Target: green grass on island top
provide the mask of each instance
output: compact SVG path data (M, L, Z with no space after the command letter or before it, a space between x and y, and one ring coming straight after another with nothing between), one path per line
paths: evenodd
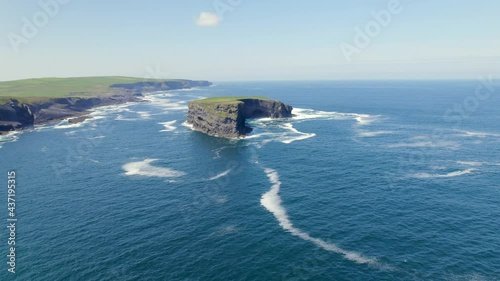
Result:
M30 79L0 82L0 103L8 102L12 98L16 99L22 102L31 102L43 100L49 98L72 97L92 97L104 94L112 94L120 91L120 89L114 88L110 88L111 85L144 82L183 81L174 79L150 79L127 77L112 76L106 77L86 77L64 78L50 78Z
M204 105L205 103L206 105L213 104L224 104L241 103L243 99L258 99L263 100L272 101L272 99L266 97L258 96L224 96L222 97L215 97L197 100L191 102L191 103L196 104Z

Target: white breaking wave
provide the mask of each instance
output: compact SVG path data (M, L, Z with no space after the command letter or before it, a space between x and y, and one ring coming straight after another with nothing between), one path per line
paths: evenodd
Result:
M74 124L69 124L67 121L79 117L74 117L68 118L51 127L49 126L44 128L61 129L79 128L94 121L104 119L110 115L110 114L124 112L131 112L127 107L131 106L134 103L128 103L126 104L104 106L92 109L90 113L84 116L88 118L81 122Z
M457 164L461 165L472 166L478 166L487 165L490 163L484 162L468 161L457 161Z
M52 129L64 129L79 128L85 125L90 124L91 127L95 127L97 125L92 123L94 121L106 118L113 114L124 112L132 112L128 107L132 105L136 104L136 102L127 102L129 103L114 105L102 106L91 109L89 114L84 116L89 118L81 122L74 124L69 124L67 121L79 117L72 117L65 119L60 122L53 125L51 124L47 124L34 127L36 131L40 131ZM115 120L125 120L122 115L118 115Z
M358 134L359 137L376 137L381 135L392 134L395 132L391 131L359 131Z
M259 142L255 145L262 145L274 141L281 142L287 144L289 144L295 141L303 140L317 136L313 133L307 133L301 132L294 128L292 123L283 123L275 119L267 118L260 118L262 119L251 120L250 123L257 133L249 135L244 138L246 140L260 139L261 138L266 137L266 139L257 141Z
M180 177L186 175L186 173L179 171L173 170L168 168L158 167L149 164L156 161L159 159L145 159L144 161L127 163L121 167L126 171L125 175L131 176L135 175L137 176L158 177L165 178Z
M54 129L63 129L78 128L83 126L84 124L84 122L82 122L74 124L68 124L68 122L67 121L63 121L57 124L52 127Z
M354 117L355 115L355 119L359 124L360 125L368 125L376 121L378 116L374 116L365 114L353 114Z
M379 265L378 261L374 258L366 257L356 252L344 250L336 245L311 236L294 226L289 218L285 208L283 207L281 198L279 194L281 185L278 172L272 169L266 168L265 171L272 186L268 192L262 195L261 201L261 205L274 215L283 229L300 238L311 242L328 251L343 255L348 260L361 264Z
M500 166L500 163L483 162L473 161L457 161L456 163L460 165L471 166Z
M286 123L282 125L284 126L283 127L296 134L298 134L298 136L285 138L286 139L281 140L282 143L289 144L295 141L302 140L314 137L317 135L313 133L304 133L299 131L292 126L294 125L290 123Z
M117 121L136 121L140 119L134 118L126 118L122 115L120 114L114 119Z
M0 148L2 148L3 144L10 142L14 142L18 140L21 133L20 131L12 131L7 134L3 135L0 135Z
M61 124L60 125L56 125L52 128L57 129L65 129L74 128L78 128L84 125L82 121L81 123L73 124L69 124L65 125Z
M142 119L149 119L151 118L151 114L150 112L142 111L138 111L137 113L141 118Z
M177 129L177 127L173 126L177 121L178 120L175 120L171 121L160 123L159 124L163 125L165 129L164 130L160 130L160 132L169 132L173 131Z
M258 134L252 134L245 137L245 139L255 139L265 136L274 136L277 134L275 133L260 133Z
M194 126L186 121L181 124L181 125L188 128L192 130L194 130Z
M135 112L128 110L128 112L132 112L139 116L137 117L139 118L129 118L125 117L121 114L117 115L117 116L115 119L115 120L120 121L134 121L143 120L147 120L151 119L151 116L154 115L159 115L157 114L153 114L149 112L145 111L139 111Z
M211 181L216 180L223 177L227 176L232 170L233 169L229 169L219 174L208 179L208 181Z
M349 113L333 112L313 110L314 109L293 108L293 115L292 120L304 120L317 119L322 120L320 119L327 120L356 120L359 126L369 125L374 122L378 120L380 116L376 115Z
M113 105L98 107L90 110L93 111L87 116L91 116L93 117L89 120L90 119L84 120L86 121L102 119L111 115L114 114L126 112L133 112L128 108L132 105L136 104L136 102L129 102L129 103L114 105ZM116 118L115 120L128 120L121 115L119 114Z
M172 111L181 110L185 110L189 109L185 101L181 101L177 100L162 98L163 97L168 96L163 94L164 95L147 95L142 99L149 102L154 106L162 108L168 110Z
M467 169L465 170L452 172L445 174L438 174L422 173L418 173L413 175L413 177L418 178L448 178L460 176L473 173L476 169Z

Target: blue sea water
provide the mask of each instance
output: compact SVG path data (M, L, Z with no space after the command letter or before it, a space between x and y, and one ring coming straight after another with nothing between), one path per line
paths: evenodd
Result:
M4 176L2 217L7 218L7 171L16 170L16 274L7 272L8 234L4 225L0 234L1 280L500 280L500 85L478 81L360 81L318 82L245 82L219 83L213 87L181 91L150 93L145 102L98 108L92 114L92 119L75 126L60 122L2 138L0 153L0 170ZM194 132L184 123L188 100L219 95L254 95L272 97L294 106L294 117L280 120L251 120L254 132L245 140L220 139Z

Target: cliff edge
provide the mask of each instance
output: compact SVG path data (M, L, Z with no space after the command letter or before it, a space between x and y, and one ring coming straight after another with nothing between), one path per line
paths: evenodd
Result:
M216 97L206 99L193 101L189 103L189 110L187 116L188 123L192 125L195 130L214 136L230 138L243 137L253 130L246 125L246 120L253 118L284 118L292 116L293 107L278 101L262 97Z
M95 78L74 78L52 79L36 79L41 81L40 85L31 85L32 80L10 82L5 88L12 85L13 94L0 100L0 134L33 126L60 120L71 117L76 117L86 114L88 110L94 107L141 101L144 93L156 91L164 91L182 89L189 89L195 87L204 87L212 85L209 81L173 80L140 81L140 79L113 77L99 77ZM59 97L30 96L30 94L37 94L44 91L51 94L59 89L61 93ZM23 87L35 93L14 92ZM106 85L110 81L127 81L124 83L117 83ZM73 120L76 122L84 120L82 116ZM74 96L82 93L84 96ZM85 83L83 88L78 86ZM100 90L95 93L95 89Z

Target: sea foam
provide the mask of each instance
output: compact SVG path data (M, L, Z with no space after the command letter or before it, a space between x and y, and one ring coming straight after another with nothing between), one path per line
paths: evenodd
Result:
M261 205L265 207L270 212L273 214L283 229L304 240L309 241L322 248L328 251L343 255L348 260L361 264L367 264L375 266L380 266L379 262L374 258L366 257L359 253L351 251L345 250L332 243L329 243L321 239L312 237L307 233L295 227L289 218L286 209L283 207L282 200L279 194L281 185L278 172L272 169L266 168L265 171L272 186L268 192L262 195L261 201Z
M152 166L150 163L157 161L159 159L145 159L144 161L127 163L121 167L125 170L125 175L132 176L137 176L158 177L165 178L180 177L186 175L186 173L179 171L174 170L167 168Z
M296 134L299 136L295 136L287 137L281 140L282 143L289 144L295 141L303 140L314 137L317 135L314 133L304 133L299 131L292 126L294 125L290 123L286 123L282 126L291 132Z
M392 134L395 132L391 131L382 131L384 130L378 131L365 131L361 130L359 131L358 132L358 136L361 137L375 137L383 135Z
M181 125L194 131L194 126L186 121L181 124Z
M150 102L153 106L162 108L166 110L173 111L183 110L187 110L188 108L187 104L183 101L170 99L162 98L166 95L148 95L142 98L144 99L142 100Z
M159 124L163 125L165 129L159 131L162 132L169 132L173 131L177 129L177 127L173 126L177 121L178 120L175 120L171 121L160 123Z
M424 147L437 148L458 149L461 145L458 143L454 141L428 141L406 142L390 144L386 146L389 148L420 148Z
M412 175L412 177L419 178L447 178L456 177L473 173L476 169L465 169L467 170L456 171L444 174L437 174L423 173L419 173Z
M12 131L5 135L0 135L0 148L2 148L3 144L10 142L14 142L18 140L21 133L20 131Z
M293 108L293 115L292 120L309 120L313 119L320 120L355 120L359 126L363 126L372 124L372 123L377 121L380 117L379 115L375 115L352 113L346 113L331 111L322 111L310 109L298 108Z
M208 179L208 181L211 181L216 180L223 177L227 176L232 170L233 169L229 169L225 171Z
M487 137L500 137L500 134L485 132L478 132L461 130L457 130L455 131L459 132L459 136L468 137L486 138Z
M456 163L460 165L471 166L500 166L500 163L487 162L471 161L457 161Z

